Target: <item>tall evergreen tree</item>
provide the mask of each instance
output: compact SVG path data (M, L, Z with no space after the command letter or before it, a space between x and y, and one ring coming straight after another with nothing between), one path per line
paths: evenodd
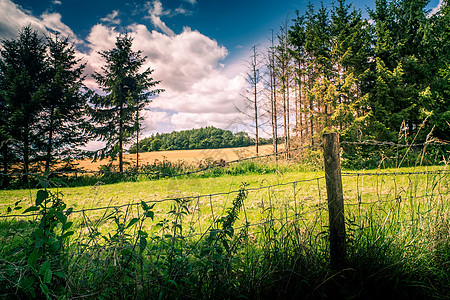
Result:
M402 0L398 1L376 0L376 10L369 12L375 23L376 40L375 45L375 84L370 96L370 103L373 113L373 123L381 129L379 138L395 139L399 129L407 130L410 135L418 130L425 116L421 111L422 106L420 94L428 83L426 60L424 56L425 51L422 46L423 34L423 29L427 22L425 7L429 1L419 0Z
M0 79L0 154L2 167L0 172L4 173L0 177L0 186L4 188L8 185L8 175L7 177L9 162L11 161L10 144L11 132L9 126L9 115L7 112L5 93L6 89L3 88L4 81ZM0 78L2 78L1 68L0 70Z
M370 73L370 60L373 54L371 48L371 39L368 22L363 19L360 11L355 9L351 10L351 5L346 4L346 0L338 0L336 4L332 6L331 15L332 55L333 66L334 70L333 75L333 82L337 90L335 109L333 117L333 125L345 131L353 131L355 126L360 126L362 121L368 113L366 103L369 91L365 82L369 80L368 76Z
M43 117L41 119L41 127L45 140L43 145L45 153L45 170L48 171L55 158L73 157L77 151L77 147L86 143L88 139L87 132L88 127L86 114L87 96L86 88L82 84L84 79L83 72L85 65L80 63L80 59L76 59L74 45L70 44L67 38L62 39L57 36L47 38L48 50L48 86L44 103Z
M113 157L118 153L119 161L119 170L123 173L123 151L125 143L129 142L133 136L138 131L140 118L139 111L143 109L143 106L151 101L151 97L163 91L159 89L153 89L160 81L155 81L150 77L153 71L149 69L139 72L147 57L141 57L141 51L132 51L132 44L133 39L127 35L117 37L114 49L100 52L100 55L105 59L106 64L102 69L102 73L96 72L93 76L106 95L96 95L90 100L94 106L93 117L94 122L98 125L95 130L96 136L107 142L104 150Z
M28 173L32 159L36 158L41 137L37 134L39 130L38 123L41 114L45 92L45 84L47 79L46 56L46 46L38 36L37 32L30 27L24 27L19 33L18 39L14 40L3 40L2 45L0 63L0 84L2 92L2 97L3 109L7 116L7 120L3 122L3 134L12 139L13 142L7 144L7 152L4 157L10 154L12 150L23 163L23 172ZM7 170L6 162L3 169Z
M305 19L303 15L302 17L297 9L296 14L296 18L293 20L294 24L290 28L288 33L289 35L289 43L293 46L292 55L295 62L295 79L296 109L296 123L295 130L300 136L300 140L303 142L304 135L308 134L308 128L306 125L306 104L303 96L307 72L305 48L304 49L305 37Z
M430 124L435 127L433 134L435 137L449 141L450 139L450 4L448 0L444 0L440 10L435 14L427 18L426 26L423 27L423 37L420 48L424 51L423 60L426 61L427 79L419 94L422 105L422 112L428 115Z

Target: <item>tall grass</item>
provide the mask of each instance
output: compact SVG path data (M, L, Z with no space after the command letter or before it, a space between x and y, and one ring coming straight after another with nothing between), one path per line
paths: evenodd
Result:
M165 203L143 202L93 212L85 211L74 213L66 207L58 190L50 190L46 184L38 192L34 202L27 210L37 215L25 221L19 218L1 222L0 259L0 298L20 298L39 297L75 299L84 298L206 299L235 298L266 299L288 299L347 298L360 299L399 298L404 299L445 298L449 295L450 253L449 177L446 172L434 174L379 175L373 174L348 174L344 178L348 256L348 266L338 272L330 270L329 258L327 216L322 179L258 189L253 189L243 184L230 201L220 202L221 194L211 198L179 197ZM10 213L21 212L26 208L17 203Z

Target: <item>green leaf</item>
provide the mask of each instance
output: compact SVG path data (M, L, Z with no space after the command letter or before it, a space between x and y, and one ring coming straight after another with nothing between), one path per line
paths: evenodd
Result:
M149 206L143 201L141 201L141 205L144 210L148 210L149 208Z
M133 220L132 218L126 227L127 228L131 227L133 225L139 221L139 219L137 218L133 218Z
M67 222L65 225L64 223L63 230L67 230L68 229L72 226L73 222L71 221Z
M29 256L27 260L27 264L32 267L35 268L37 263L38 258L40 257L39 248L35 248L31 254Z
M67 217L62 213L58 211L55 214L58 220L62 222L63 223L65 223L67 221Z
M29 275L20 281L19 286L24 289L26 289L30 288L33 284L35 280L35 277L33 275Z
M147 246L147 239L143 236L141 236L140 239L140 250L141 252L144 251Z
M44 275L45 274L48 269L49 271L50 265L50 263L47 259L41 266L39 270L39 274L42 275Z
M42 204L48 197L48 192L44 190L40 190L37 192L36 203L35 205L38 206Z
M47 269L44 275L43 280L44 283L49 283L51 282L53 273L52 272L50 269Z
M64 233L61 237L63 239L65 239L70 236L74 234L74 231L68 231Z
M54 275L60 278L64 279L65 278L65 274L61 271L58 271L54 273Z
M154 212L152 211L147 211L146 214L146 216L152 219L153 221L154 217Z
M41 285L40 283L40 287L42 291L45 295L48 295L49 294L49 290L46 284L42 283Z
M31 206L29 207L23 212L24 214L28 212L30 212L39 211L40 209L39 207L35 206Z
M124 249L121 251L122 255L127 256L132 254L130 253L132 253L130 249L124 248L126 249Z
M7 213L10 213L12 211L11 207L8 207L7 209Z

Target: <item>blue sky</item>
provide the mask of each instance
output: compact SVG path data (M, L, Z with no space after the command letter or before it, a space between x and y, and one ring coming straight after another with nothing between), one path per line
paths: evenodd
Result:
M79 57L87 64L86 73L91 73L99 70L103 62L97 52L113 48L117 34L127 32L133 36L135 49L140 50L148 57L148 67L155 69L154 78L162 81L161 85L166 91L153 101L145 113L144 134L211 126L232 129L243 117L235 109L242 101L242 90L244 86L245 60L250 56L250 46L266 43L271 29L277 30L286 18L294 18L296 9L303 13L308 2L303 0L281 0L277 1L263 0L165 0L131 1L111 0L107 1L89 0L0 0L0 39L16 37L19 29L24 26L30 25L43 34L54 31L70 36L76 45ZM373 8L375 0L353 1L355 6L365 12L366 7ZM96 89L95 82L89 76L85 83L91 88ZM438 6L440 0L431 0L429 6L430 10ZM325 6L331 7L331 1L323 1ZM320 6L320 1L311 1L316 7Z

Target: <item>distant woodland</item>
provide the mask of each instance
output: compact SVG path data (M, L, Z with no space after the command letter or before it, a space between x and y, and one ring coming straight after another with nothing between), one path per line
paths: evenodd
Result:
M255 141L248 133L244 132L233 133L229 130L225 130L213 127L207 127L205 128L195 129L169 133L156 134L143 139L139 143L139 151L144 152L170 150L208 149L243 147L254 145ZM137 149L136 144L129 148L129 153L136 153ZM260 139L260 144L268 144L272 142L270 139Z

